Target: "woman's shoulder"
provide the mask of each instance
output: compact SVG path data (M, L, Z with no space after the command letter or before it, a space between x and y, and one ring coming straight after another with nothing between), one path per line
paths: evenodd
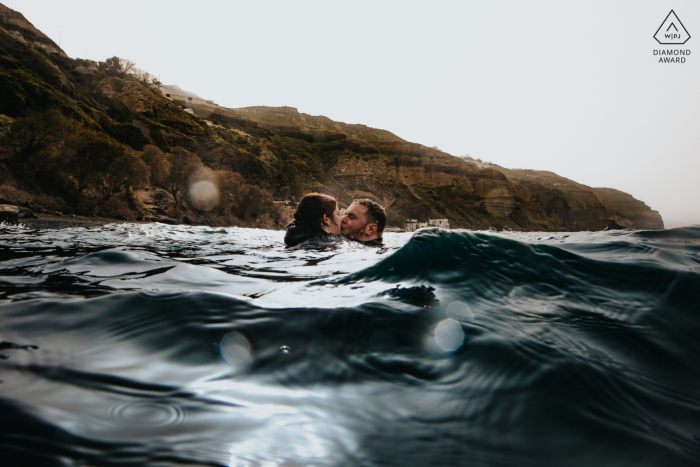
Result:
M320 249L334 246L337 242L343 240L340 236L328 233L318 228L307 226L302 226L290 225L285 235L284 242L287 247L295 247L313 249Z
M316 237L323 230L309 226L300 226L292 224L288 226L288 228L284 240L286 247L294 247L309 239Z
M341 236L328 233L322 230L317 236L309 238L303 242L299 245L300 248L311 249L317 249L334 248L338 242L345 240Z

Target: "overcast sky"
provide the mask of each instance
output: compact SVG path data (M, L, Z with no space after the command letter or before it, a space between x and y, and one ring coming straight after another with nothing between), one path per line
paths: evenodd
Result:
M612 187L629 193L661 213L667 228L700 224L700 2L696 0L566 1L324 1L136 1L0 0L7 6L19 12L62 47L69 56L102 60L115 55L132 60L141 69L228 108L258 105L296 107L300 112L386 129L407 140L439 148L457 156L468 155L511 168L546 169L592 187ZM672 8L692 37L682 46L661 46L652 38ZM685 63L659 63L653 49L691 50Z

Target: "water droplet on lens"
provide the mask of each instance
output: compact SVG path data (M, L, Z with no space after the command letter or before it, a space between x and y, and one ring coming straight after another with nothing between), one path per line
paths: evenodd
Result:
M281 353L288 354L291 352L291 348L290 347L286 345L281 345L279 349Z
M449 304L446 311L447 316L454 317L462 321L473 321L474 317L474 314L469 305L463 302L459 301L454 301Z
M219 203L219 193L216 184L209 180L200 180L191 184L189 188L190 201L196 209L203 211L209 211ZM194 173L195 178L204 177L208 176L207 172L199 171L201 173ZM210 168L209 172L213 173Z
M251 347L247 339L242 333L234 331L224 336L220 344L220 350L222 358L231 366L239 370L245 370L251 365Z
M454 352L460 348L463 344L465 339L465 335L459 323L453 319L446 319L439 323L435 332L436 342L439 347L446 352Z

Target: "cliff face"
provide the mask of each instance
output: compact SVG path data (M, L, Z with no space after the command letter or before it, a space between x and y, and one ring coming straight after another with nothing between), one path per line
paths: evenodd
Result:
M0 4L0 25L9 33L24 43L40 47L48 52L58 54L64 57L67 57L66 53L54 42L44 34L36 28L20 13Z
M498 168L510 179L525 185L541 201L547 213L566 220L565 223L576 229L600 230L605 228L613 221L626 228L639 229L663 229L663 222L660 215L642 202L623 192L608 188L593 188L562 177L553 172Z
M389 131L371 128L360 124L348 124L334 121L324 116L313 116L303 113L299 113L297 109L292 107L277 107L255 106L246 108L232 109L219 108L219 112L260 123L276 126L291 126L307 133L311 133L320 131L327 132L341 132L351 138L366 141L404 141Z
M512 170L455 157L437 149L406 141L390 132L361 125L336 122L326 117L304 114L291 107L254 107L239 109L226 109L213 104L191 105L185 102L172 102L155 89L131 76L115 76L93 62L69 58L20 14L0 5L0 122L52 108L139 151L148 143L167 151L180 145L197 154L203 163L214 169L237 172L245 182L263 188L279 199L298 199L306 192L319 191L334 194L345 207L356 197L371 197L386 206L390 224L401 225L408 219L448 218L452 227L474 228L507 227L517 230L598 230L606 228L612 221L629 228L664 228L659 214L629 195L612 189L588 187L549 172ZM188 104L194 115L183 110Z
M100 94L107 99L116 100L129 110L159 122L167 127L175 129L186 135L195 136L202 136L204 132L201 126L178 106L167 100L162 98L157 91L144 84L137 81L126 81L115 78L109 78L99 82L98 87ZM154 141L149 129L144 129L144 134L150 143ZM164 128L161 128L161 134L168 136L174 136Z
M453 225L477 228L492 226L519 229L578 230L603 230L613 221L628 228L663 228L659 215L632 197L623 201L619 196L583 185L550 172L506 169L498 166L485 167L476 161L459 159L436 149L405 141L390 133L361 126L334 122L324 117L315 117L300 113L294 108L253 107L244 109L222 109L214 112L236 117L239 123L249 120L257 126L295 138L318 143L318 132L331 131L341 135L333 145L328 145L322 150L339 153L334 157L335 163L327 172L352 197L371 196L402 214L413 212L413 217L448 217ZM411 202L421 209L406 209Z
M627 220L632 223L633 228L653 230L659 230L664 228L663 220L658 212L653 210L643 202L634 198L630 195L621 191L609 188L597 188L593 190L601 203L610 209L620 214L624 219L619 219L622 221ZM615 219L619 223L624 226L623 223Z
M437 149L405 141L391 133L359 125L351 125L300 113L294 108L253 107L244 109L201 108L193 107L200 116L216 122L227 128L256 132L268 140L257 153L269 168L285 158L290 147L306 164L313 165L317 160L323 167L322 174L314 174L315 184L302 183L301 191L317 190L330 192L344 201L359 197L370 197L389 208L390 217L398 225L406 218L448 218L452 226L469 228L506 227L521 230L603 230L613 221L628 228L664 228L658 214L630 196L616 190L606 191L589 187L548 172L506 169L498 166L485 166L474 161L457 158ZM280 189L273 184L266 185L280 196L288 196L294 192L289 185Z

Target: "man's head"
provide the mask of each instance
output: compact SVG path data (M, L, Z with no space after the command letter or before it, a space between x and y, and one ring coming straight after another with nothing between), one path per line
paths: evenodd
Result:
M361 199L353 201L346 211L341 222L341 233L349 238L360 241L368 241L377 239L381 237L386 224L386 215L382 206L375 202L369 199Z

